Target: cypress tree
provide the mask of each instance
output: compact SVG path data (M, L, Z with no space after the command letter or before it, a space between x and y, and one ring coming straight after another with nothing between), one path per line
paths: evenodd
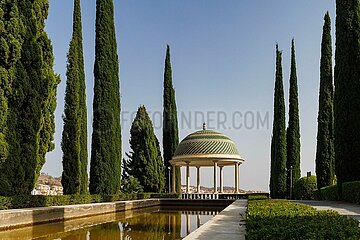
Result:
M360 2L357 0L336 0L336 40L335 63L334 84L335 82L334 107L334 126L335 148L336 174L340 186L344 182L360 180L360 95L360 26Z
M6 182L6 187L0 189L0 194L4 195L29 194L33 188L45 161L45 154L54 149L53 136L55 130L54 117L54 113L56 106L56 89L60 80L59 76L54 74L53 67L54 63L52 45L44 29L49 5L47 0L32 1L28 0L13 2L14 6L17 5L19 19L13 19L15 25L19 23L19 29L21 32L21 43L17 43L16 50L21 56L15 67L11 88L11 95L8 100L7 130L6 139L9 154L6 160L2 165L1 169L2 173L2 182ZM14 24L9 22L10 25Z
M120 116L120 96L119 69L114 20L114 8L112 0L96 0L96 28L95 51L94 78L93 124L92 142L90 172L90 182L89 189L91 194L112 194L116 193L120 190L121 170L121 139Z
M171 160L179 142L178 133L177 109L176 105L175 92L172 82L172 72L170 58L170 47L167 45L164 74L164 82L163 105L163 146L164 162L166 168L170 166L169 160ZM175 186L177 187L176 192L180 192L180 187L181 183L177 181L180 174L180 168L176 167L176 182ZM168 175L168 171L166 171L166 182L173 179Z
M293 185L301 176L300 163L300 127L299 118L298 95L298 88L296 68L295 52L294 39L292 39L291 56L291 71L290 76L289 99L289 115L288 126L286 134L286 138L287 144L286 143L287 153L287 158L286 165L287 169L292 169L292 181ZM287 176L287 186L288 196L290 193L290 173Z
M16 63L19 61L21 56L20 54L22 42L22 37L23 31L22 26L22 22L20 18L18 6L16 0L2 0L0 3L0 167L6 160L9 153L8 148L9 146L6 139L6 134L8 133L7 120L9 113L9 100L12 90L12 86L15 76ZM1 182L1 176L0 179L0 188L3 188Z
M319 108L318 113L317 149L316 154L316 165L317 185L319 189L326 186L332 185L334 181L334 173L335 169L334 156L334 123L333 100L334 94L332 68L332 51L331 28L331 21L328 11L324 18L324 22L321 49L320 72Z
M274 94L274 112L273 129L271 145L271 162L270 185L270 193L272 198L284 198L286 195L286 144L285 109L285 105L283 85L282 66L282 53L278 49L278 45L276 45L276 74Z
M82 34L80 0L74 0L73 27L73 34L68 55L67 76L65 99L64 121L64 125L62 137L63 165L62 184L64 188L64 194L75 194L86 193L88 184L87 169L87 119L86 104L85 83L84 62L83 57Z
M143 187L145 192L163 192L165 185L165 180L164 165L161 154L159 143L154 133L152 123L144 106L140 106L138 110L130 131L131 138L130 139L130 146L132 150L128 155L130 159L127 162L130 175L138 179Z

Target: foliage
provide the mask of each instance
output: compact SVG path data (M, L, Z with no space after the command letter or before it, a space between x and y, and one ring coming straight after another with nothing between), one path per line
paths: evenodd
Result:
M340 215L333 211L318 211L307 205L291 202L287 200L278 200L271 199L266 200L257 200L255 201L249 200L246 212L246 240L261 239L281 239L302 239L306 240L313 239L358 239L360 236L360 231L358 228L358 221Z
M295 183L299 179L301 175L300 164L300 128L299 117L298 88L296 68L295 52L294 39L292 39L291 56L291 72L290 76L289 99L289 115L288 126L286 134L286 139L287 143L286 145L287 155L286 166L289 170L292 166L292 182ZM290 191L290 174L288 174L287 179L287 193L289 197Z
M6 196L0 196L0 210L7 209L38 207L57 206L77 204L84 204L93 203L110 202L128 200L144 199L155 198L176 198L180 197L176 194L160 193L118 193L120 194L108 195L92 195L86 194L64 195L51 196L37 195L28 195Z
M165 185L164 164L161 155L159 143L154 133L152 123L144 106L140 106L138 110L130 131L130 146L132 150L129 155L129 162L126 164L129 166L129 170L128 174L138 179L145 192L163 192Z
M73 27L73 34L68 55L67 75L65 99L64 119L64 126L62 136L63 166L62 181L62 185L64 188L64 194L86 194L88 185L87 166L88 162L87 155L87 114L86 105L85 82L82 37L82 30L81 17L80 0L74 0Z
M360 204L360 181L352 181L354 182L349 182L343 183L342 188L342 200L353 203Z
M297 180L294 185L294 198L297 199L303 199L310 200L315 199L315 192L317 189L317 181L316 176L311 176L309 177L303 177Z
M338 186L336 185L332 185L330 186L324 187L318 190L318 195L319 193L318 199L320 200L324 200L335 201L340 200L338 193Z
M143 188L140 183L138 179L132 176L128 176L130 177L122 178L122 192L125 193L139 193L143 192Z
M121 172L121 137L120 114L120 96L119 69L115 31L114 18L114 8L112 0L96 0L96 27L95 50L94 79L93 123L92 143L90 169L90 182L89 189L91 194L112 194L116 193L120 190Z
M282 62L281 58L282 53L278 49L278 45L276 45L276 74L274 96L274 112L273 129L271 145L271 163L270 186L270 193L272 198L284 198L286 195L286 141L285 118L285 105L282 75Z
M321 50L320 73L319 107L318 114L317 150L316 151L316 166L317 184L319 189L326 186L332 185L334 182L335 169L334 148L334 121L333 102L334 92L332 70L332 52L331 29L331 21L328 11L324 18L323 34L322 39Z
M335 63L334 81L335 85L334 106L335 155L336 173L340 189L341 189L341 183L360 180L360 111L360 67L360 8L360 1L356 0L336 0L336 40Z
M30 194L45 162L45 154L54 149L53 138L55 129L54 118L54 113L56 105L56 90L61 78L53 72L54 61L52 45L44 29L49 7L48 0L31 1L27 0L20 1L6 0L0 0L0 50L1 54L0 69L0 126L0 169L2 173L0 185L7 187L0 189L0 195Z
M164 162L166 168L170 166L169 160L171 160L179 142L178 133L177 109L176 104L175 91L173 87L172 80L172 73L170 57L170 48L171 47L167 46L165 63L164 76L164 82L163 105L163 146ZM181 183L177 181L180 174L180 168L176 167L175 177L176 181L176 192L180 192L180 187ZM166 170L165 174L167 183L169 179L172 181L171 177Z

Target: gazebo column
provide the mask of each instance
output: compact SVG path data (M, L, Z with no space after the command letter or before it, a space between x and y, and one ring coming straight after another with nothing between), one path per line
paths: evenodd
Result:
M176 168L177 168L174 164L172 167L172 193L176 193Z
M239 178L238 169L239 171L238 167L238 163L236 163L234 164L235 170L235 193L239 193Z
M223 193L223 166L219 166L220 172L220 193Z
M189 193L190 187L190 171L189 162L187 162L186 169L186 193Z
M214 160L214 193L217 193L217 165L218 165L216 160L215 162Z
M195 167L197 168L197 193L200 193L200 166Z

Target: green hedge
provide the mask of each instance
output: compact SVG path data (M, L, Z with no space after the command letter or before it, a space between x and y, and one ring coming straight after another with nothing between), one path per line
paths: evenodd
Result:
M342 188L342 200L349 202L360 204L360 181L356 181L352 182L349 182L343 183Z
M297 199L306 200L311 200L315 199L314 191L318 190L317 189L317 183L316 176L311 176L307 177L303 177L297 180L294 185L294 198Z
M120 193L121 194L109 195L62 195L52 196L34 195L12 196L10 197L0 196L0 210L9 209L25 208L38 207L57 206L77 204L97 203L104 202L111 202L127 200L145 199L154 198L177 198L180 196L178 194L158 193L132 193L128 194Z
M317 199L320 200L336 201L339 200L338 191L338 187L337 185L334 185L330 186L324 187L317 191Z
M333 211L319 211L309 206L285 200L273 199L267 199L263 200L249 200L246 215L246 240L275 239L280 240L285 239L337 239L360 239L360 231L358 227L358 221L346 218Z

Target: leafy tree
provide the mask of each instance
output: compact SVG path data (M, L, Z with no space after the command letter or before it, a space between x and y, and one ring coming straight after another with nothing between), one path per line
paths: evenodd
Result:
M291 58L291 72L290 77L289 100L289 115L288 126L286 134L287 159L286 164L288 170L292 167L292 183L294 183L299 179L301 175L300 164L300 127L299 118L298 95L298 87L296 70L295 49L294 43L294 39L292 39ZM290 174L288 174L287 179L287 185L288 197L290 193Z
M132 176L129 176L125 178L122 178L122 192L127 193L141 193L143 192L143 188L140 183L138 179Z
M1 151L6 153L1 156L6 156L1 166L1 182L0 195L30 194L40 173L41 168L45 162L45 154L54 149L53 136L55 130L54 113L56 106L56 88L61 79L54 73L53 68L54 63L52 45L44 29L49 7L48 0L40 0L36 1L26 0L19 1L1 0L0 18L3 22L0 27L2 59L1 70L1 87L5 91L6 97L1 96L1 104L3 109L7 109L6 113L0 124L6 124L5 130L5 146L0 136Z
M357 0L336 0L336 40L335 63L334 84L335 82L334 107L334 130L336 173L339 186L344 182L360 180L360 94L360 25L360 2Z
M130 131L131 138L130 139L130 146L132 150L128 155L129 157L128 167L130 175L138 179L143 187L145 192L163 192L165 185L164 164L161 155L159 143L154 133L152 123L144 106L140 106L138 110Z
M273 129L271 145L271 163L270 186L270 193L272 198L284 198L286 195L286 141L285 118L285 105L283 85L282 66L282 53L278 49L278 45L276 45L276 74L274 96L274 112Z
M94 78L93 124L92 142L90 172L90 182L89 189L91 194L112 194L116 193L120 190L121 172L121 137L120 114L120 96L119 69L115 31L114 18L114 8L112 0L96 0L96 28L95 51Z
M73 27L73 34L68 55L67 76L65 99L64 122L64 126L62 136L63 164L62 184L64 188L64 194L82 194L87 193L88 180L87 171L87 166L88 162L87 157L87 114L86 105L85 82L82 36L81 12L80 5L80 0L74 0Z
M332 51L331 28L331 21L328 11L324 18L323 34L322 38L321 49L320 72L319 108L318 113L317 151L316 152L316 165L317 185L319 189L326 186L332 185L334 182L334 173L335 169L334 156L334 120L333 103L334 93L332 67Z
M164 76L164 82L163 105L163 149L165 168L172 165L168 162L171 160L179 142L178 133L177 109L176 105L175 92L172 82L172 72L170 58L170 48L171 47L167 46L165 63ZM175 178L177 182L175 184L177 192L180 192L180 187L181 183L177 181L180 174L180 168L176 166ZM166 178L166 182L173 179L169 176L166 170L165 174Z
M9 156L9 147L7 134L11 134L8 129L9 103L12 91L12 85L15 78L16 68L17 64L20 60L21 56L21 48L23 40L22 35L24 30L16 0L1 0L0 3L0 168L4 168L4 164L10 164L7 160ZM11 182L9 182L7 174L2 173L0 176L0 195L10 194L11 188Z

